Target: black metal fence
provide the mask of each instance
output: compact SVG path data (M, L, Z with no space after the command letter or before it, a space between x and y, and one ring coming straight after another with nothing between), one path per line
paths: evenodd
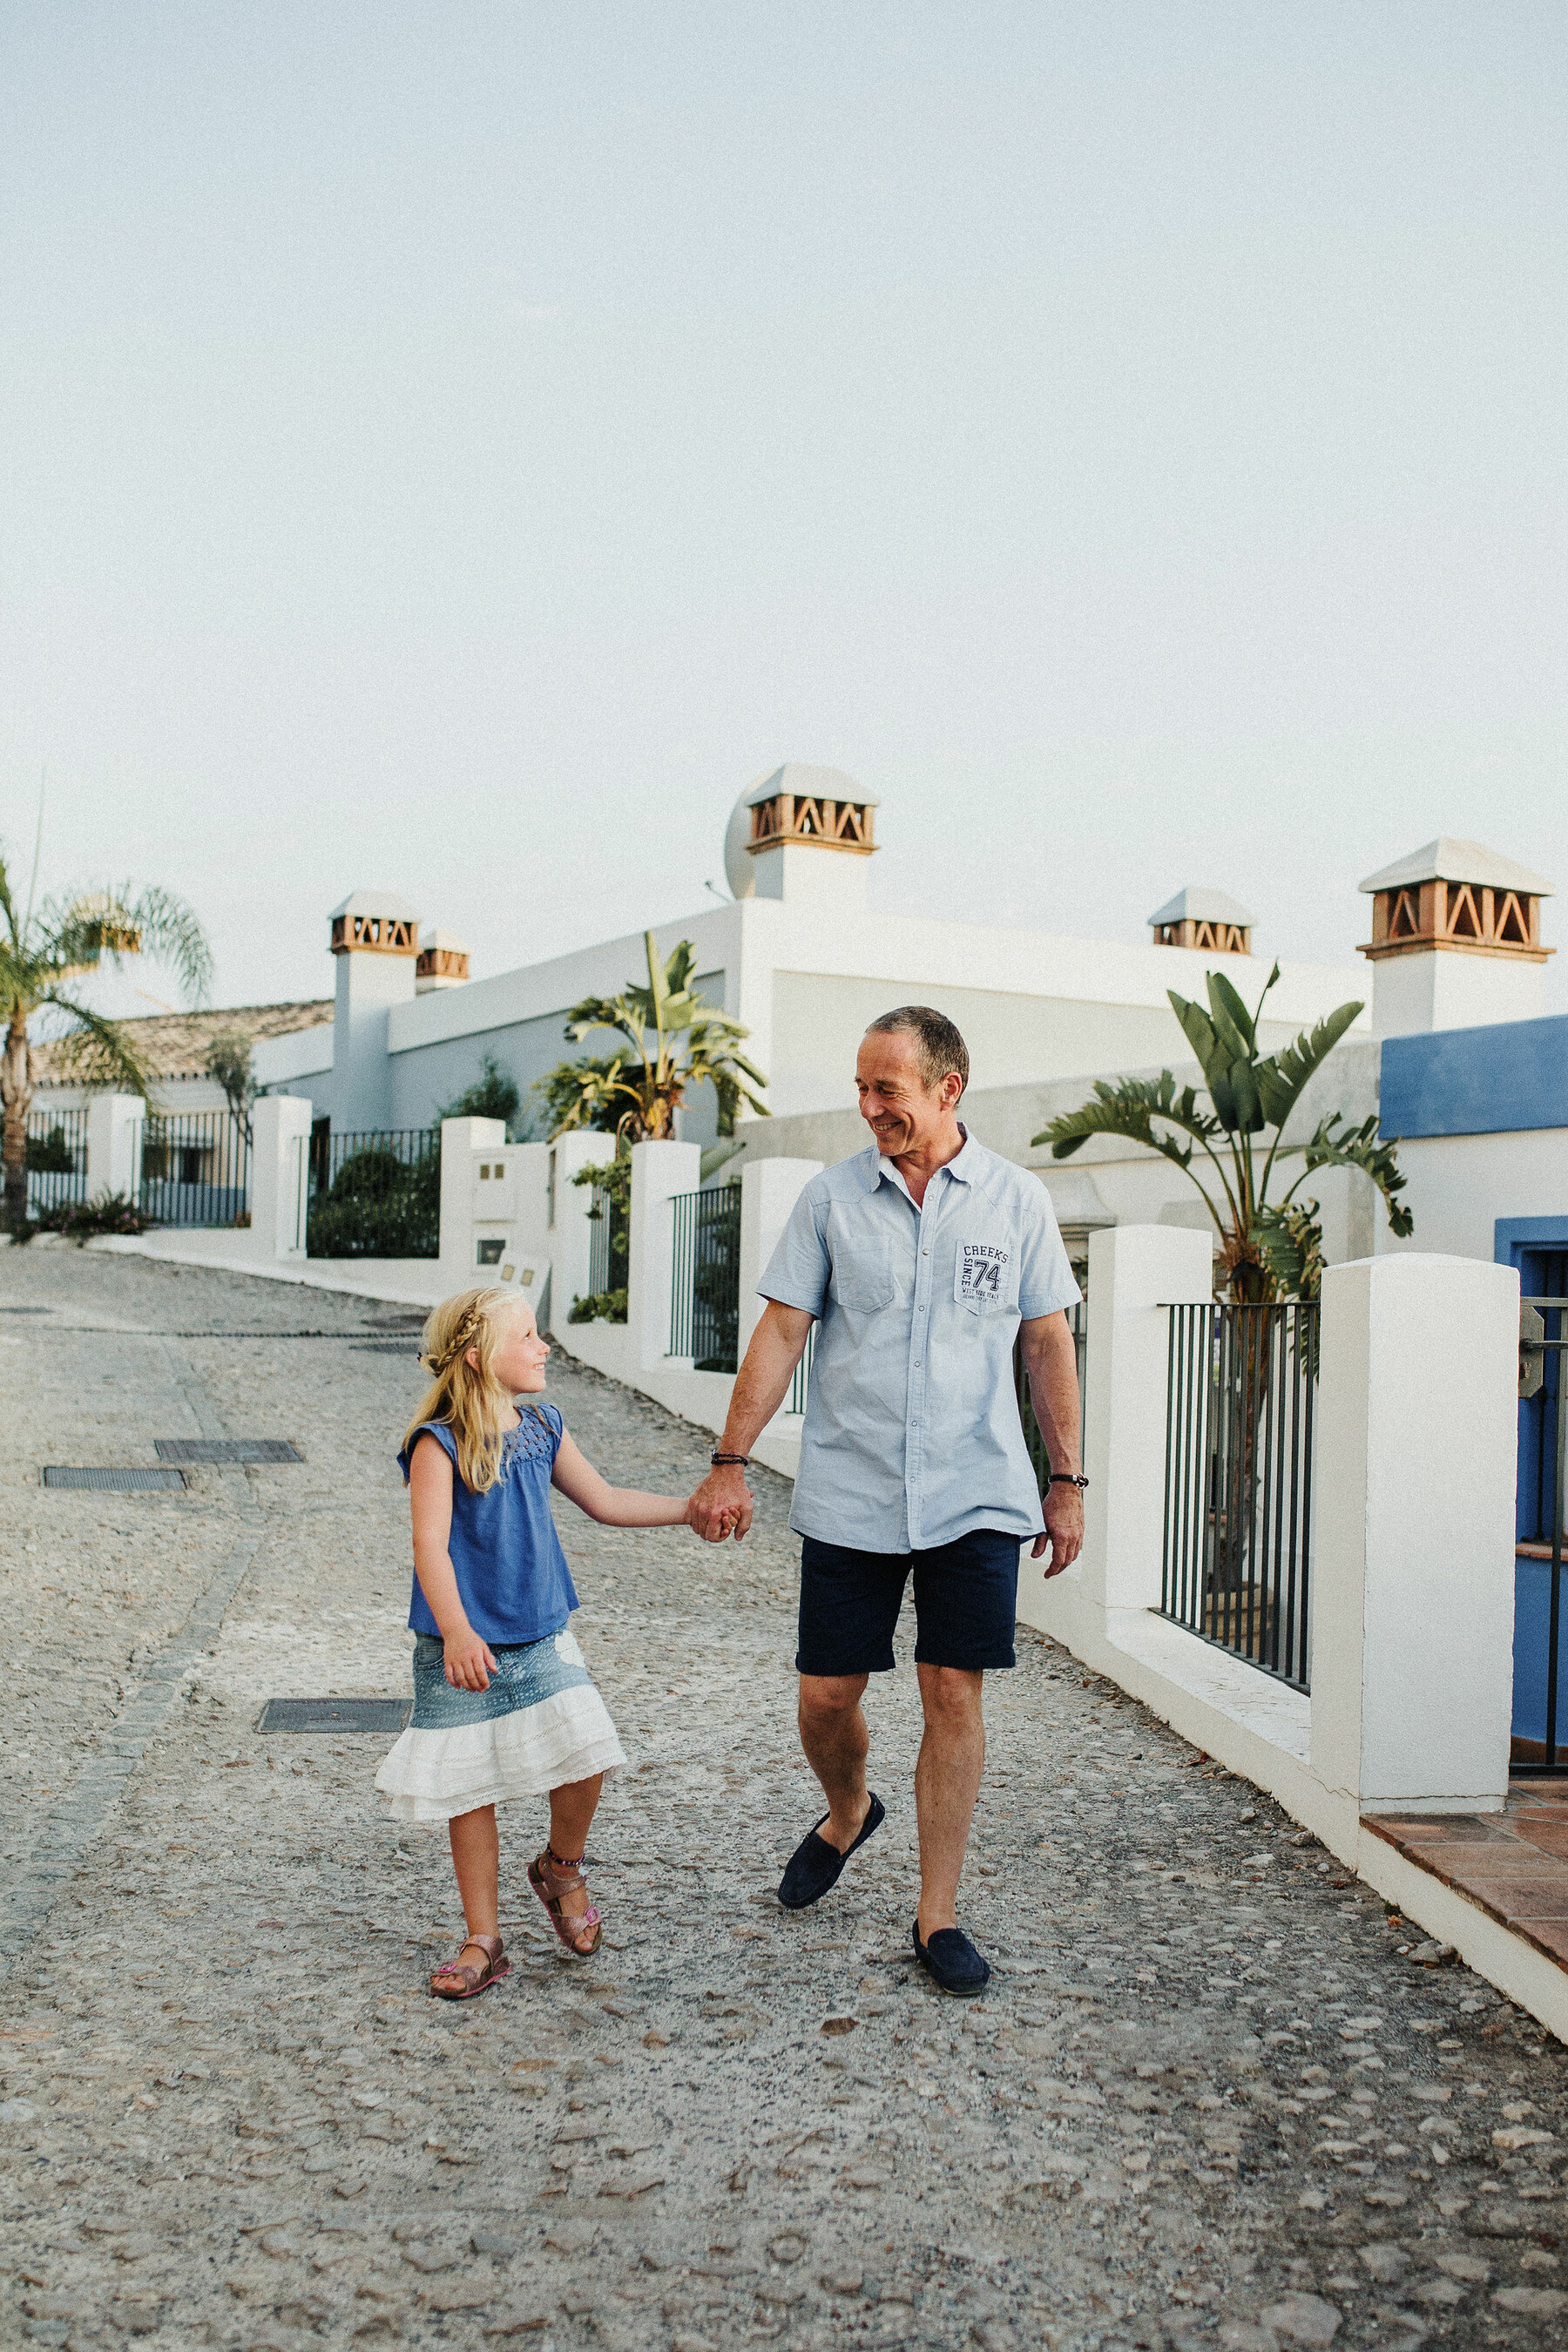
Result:
M1563 1638L1563 1519L1568 1495L1568 1297L1533 1297L1521 1300L1520 1437L1516 1564L1511 1773L1536 1778L1568 1771L1568 1644Z
M251 1145L247 1125L226 1108L169 1115L148 1115L142 1123L138 1202L143 1214L159 1224L178 1226L236 1226L247 1219Z
M1048 1454L1035 1415L1023 1356L1021 1340L1015 1342L1014 1358L1015 1387L1025 1439L1042 1494L1048 1484L1050 1468ZM1088 1302L1081 1299L1068 1310L1068 1326L1074 1339L1079 1390L1080 1433L1084 1424L1087 1374Z
M34 1110L28 1116L26 1129L27 1205L29 1217L36 1219L42 1212L86 1198L88 1176L88 1114L85 1108Z
M315 1257L436 1258L439 1254L440 1129L312 1133L310 1160L310 1189L307 1222L307 1255Z
M590 1230L588 1289L591 1297L599 1297L626 1293L629 1276L629 1206L623 1180L619 1184L592 1183L592 1204L587 1213Z
M1309 1688L1308 1627L1318 1307L1312 1303L1261 1306L1187 1305L1170 1307L1162 1614L1300 1690Z
M785 1409L792 1413L804 1414L808 1398L810 1375L815 1353L817 1322L814 1319L808 1329L805 1349L795 1370Z
M740 1298L741 1185L733 1183L674 1197L671 1203L674 1225L669 1355L691 1358L697 1370L733 1373L737 1370Z

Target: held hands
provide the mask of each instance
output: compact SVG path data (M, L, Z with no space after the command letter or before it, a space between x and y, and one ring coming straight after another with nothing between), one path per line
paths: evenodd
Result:
M1084 1499L1082 1490L1075 1486L1052 1484L1041 1506L1047 1532L1035 1539L1031 1558L1040 1560L1049 1548L1050 1560L1044 1572L1047 1580L1069 1567L1080 1553L1084 1534Z
M707 1542L721 1542L732 1535L737 1541L742 1539L751 1527L755 1497L746 1486L743 1472L738 1465L715 1466L692 1495L687 1506L687 1524Z
M444 1636L444 1670L449 1685L455 1689L482 1692L488 1689L490 1673L496 1669L496 1661L489 1645L466 1624L460 1632Z

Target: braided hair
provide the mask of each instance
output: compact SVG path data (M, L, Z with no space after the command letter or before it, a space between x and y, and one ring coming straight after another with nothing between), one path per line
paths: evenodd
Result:
M448 1425L456 1440L458 1472L472 1493L486 1493L500 1475L503 1439L502 1416L511 1399L492 1370L499 1316L505 1310L524 1303L516 1293L493 1286L469 1289L447 1299L431 1311L422 1335L421 1358L434 1381L405 1434L405 1446L411 1444L418 1428L432 1423Z

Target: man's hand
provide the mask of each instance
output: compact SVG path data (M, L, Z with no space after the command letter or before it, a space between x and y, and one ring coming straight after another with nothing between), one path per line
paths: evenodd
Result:
M738 1465L715 1465L690 1497L688 1506L688 1524L706 1541L720 1542L731 1533L740 1541L751 1528L755 1496L746 1485L743 1469Z
M1037 1560L1044 1557L1049 1547L1050 1561L1044 1573L1048 1580L1071 1565L1080 1553L1084 1533L1084 1499L1082 1490L1072 1485L1052 1483L1042 1504L1047 1532L1035 1539L1031 1557Z
M490 1673L496 1669L496 1660L488 1644L466 1624L460 1633L444 1636L444 1670L449 1685L456 1689L482 1692L488 1689Z

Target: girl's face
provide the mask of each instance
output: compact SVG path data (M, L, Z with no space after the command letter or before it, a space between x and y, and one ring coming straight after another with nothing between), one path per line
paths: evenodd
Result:
M546 1385L545 1365L551 1349L538 1332L532 1309L523 1299L502 1307L496 1318L496 1343L491 1361L494 1377L509 1394L542 1392ZM477 1366L477 1350L469 1350L467 1360Z

